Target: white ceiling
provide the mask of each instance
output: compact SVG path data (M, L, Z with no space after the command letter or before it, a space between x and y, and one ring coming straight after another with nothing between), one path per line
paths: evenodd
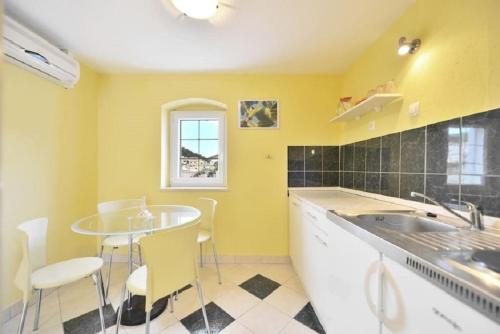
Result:
M224 0L216 16L209 21L198 21L181 16L167 0L5 0L6 12L61 47L69 49L87 63L103 72L227 72L250 73L256 72L275 73L339 73L346 69L354 59L397 19L415 0Z

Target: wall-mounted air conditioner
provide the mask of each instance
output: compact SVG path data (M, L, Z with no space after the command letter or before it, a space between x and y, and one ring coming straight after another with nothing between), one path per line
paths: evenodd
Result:
M66 88L73 88L78 81L80 76L80 67L78 61L70 54L60 49L39 36L9 17L5 16L4 19L3 42L3 51L6 60L43 77L53 81Z

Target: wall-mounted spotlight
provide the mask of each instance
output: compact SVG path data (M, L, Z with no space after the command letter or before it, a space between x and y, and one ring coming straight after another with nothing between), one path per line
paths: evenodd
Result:
M413 39L411 42L407 42L406 37L402 37L399 39L399 43L398 54L402 56L408 54L414 54L419 48L421 44L421 40L417 38Z

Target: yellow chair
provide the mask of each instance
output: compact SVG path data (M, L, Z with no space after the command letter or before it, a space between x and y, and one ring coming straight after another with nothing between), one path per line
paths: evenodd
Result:
M21 239L23 255L19 268L16 274L14 283L23 293L23 306L20 324L18 330L18 334L22 334L29 301L34 291L37 291L36 312L34 321L33 332L38 330L43 289L57 288L64 285L69 284L86 277L92 277L96 286L98 300L97 300L99 311L102 333L105 333L105 328L102 305L104 301L102 294L102 287L99 283L101 282L100 273L103 263L102 259L97 257L84 257L71 259L48 265L46 265L46 241L48 218L40 218L28 221L19 225L18 228L21 232Z
M215 219L215 213L217 204L218 204L216 200L208 198L199 198L197 207L201 212L201 224L197 239L200 249L200 266L203 267L203 243L210 241L211 243L212 249L218 275L218 281L221 285L221 278L216 248L215 241L214 227Z
M142 266L134 271L127 280L122 293L122 301L119 305L123 305L127 291L135 295L145 296L146 326L145 334L149 334L150 326L150 315L154 302L168 295L172 295L177 290L189 284L194 284L197 289L206 328L209 334L210 331L204 303L202 289L198 274L198 269L196 261L196 239L198 234L200 222L196 221L187 225L174 228L143 237L140 242L144 259L146 265ZM122 307L120 307L117 320L116 333L118 334L122 315Z

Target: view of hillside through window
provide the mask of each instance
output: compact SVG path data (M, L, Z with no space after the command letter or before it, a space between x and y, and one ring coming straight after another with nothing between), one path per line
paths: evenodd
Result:
M180 153L180 177L185 178L197 178L216 177L218 173L219 141L219 121L215 120L180 120L180 144L181 148Z

